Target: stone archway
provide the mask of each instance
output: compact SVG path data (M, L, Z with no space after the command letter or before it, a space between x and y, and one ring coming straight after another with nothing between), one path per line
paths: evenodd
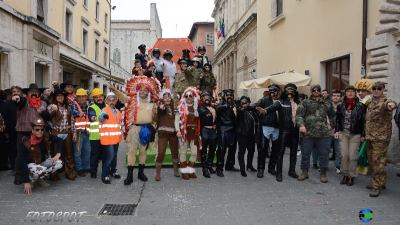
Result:
M373 80L387 82L387 95L393 98L396 102L400 102L400 0L385 0L382 4L379 9L380 14L378 26L376 28L375 35L368 38L366 43L367 57L367 72L366 77ZM397 148L392 147L399 145L398 132L397 126L393 125L393 132L391 144L389 152L389 158L394 161L400 162L400 154Z

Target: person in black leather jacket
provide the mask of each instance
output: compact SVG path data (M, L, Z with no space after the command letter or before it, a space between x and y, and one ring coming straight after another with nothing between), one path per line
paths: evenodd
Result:
M357 161L359 145L365 134L364 129L365 124L366 106L360 102L356 95L356 89L354 86L350 86L345 89L346 94L342 103L337 106L335 132L335 138L339 140L341 156L341 171L344 175L340 183L350 186L354 185L354 179L357 175Z
M214 174L215 172L212 167L213 161L215 155L217 140L216 119L216 111L212 105L212 98L209 92L202 92L202 99L203 105L199 108L200 126L200 132L202 141L201 160L203 172L203 176L210 179L210 174Z
M236 146L236 134L235 136L236 118L237 110L234 101L234 89L223 90L224 96L221 103L216 107L217 117L217 127L219 135L221 147L217 152L217 176L222 177L224 176L223 171L225 154L228 148L228 152L227 161L225 166L225 170L230 171L240 171L234 167L235 162Z
M272 105L266 108L263 113L273 113L278 112L279 119L278 123L279 127L279 140L278 138L279 147L272 149L271 157L268 166L268 171L273 175L275 175L278 182L282 182L282 174L283 158L286 146L290 147L290 163L288 175L292 177L297 179L298 177L295 170L297 158L297 151L299 139L299 131L296 125L295 121L295 117L297 106L300 103L297 90L297 85L290 83L284 87L284 91L281 95L279 100Z
M256 171L252 165L255 148L255 140L257 132L258 126L258 120L257 115L255 111L255 108L250 106L251 101L249 97L243 96L240 99L241 108L239 108L237 115L237 123L236 132L239 145L238 159L240 168L241 175L245 177L247 176L246 172L246 168L254 173ZM247 165L245 168L244 156L247 148L248 153L247 156Z
M262 148L258 148L259 151L258 154L257 177L260 178L264 177L264 174L266 159L268 157L269 145L271 139L272 141L272 148L278 148L279 146L278 138L279 136L278 121L278 117L276 112L268 112L260 114L260 125L262 128L262 132L264 137L263 146ZM271 85L269 88L269 96L265 96L256 103L252 105L254 107L260 112L273 104L276 100L279 95L279 87L276 85ZM268 172L275 174L274 172L269 170Z

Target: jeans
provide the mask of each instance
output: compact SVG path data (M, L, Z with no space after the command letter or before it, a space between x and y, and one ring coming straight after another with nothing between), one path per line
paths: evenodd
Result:
M114 157L114 146L116 145L107 145L102 147L103 150L102 155L103 156L102 163L102 178L106 177L110 175L110 170L112 161Z
M99 140L90 140L91 150L90 162L90 166L91 174L97 174L98 163L101 158L102 147Z
M279 139L278 141L279 135L279 129L276 128L263 126L262 128L263 132L263 146L262 148L258 148L259 152L258 153L258 157L257 161L258 161L257 165L257 169L263 170L265 169L266 157L268 153L270 145L270 140L272 140L272 148L271 152L270 161L271 162L276 158L276 154L279 147ZM271 168L275 166L271 163Z
M113 144L113 149L114 151L112 160L110 166L110 173L112 174L116 173L117 169L116 170L117 162L117 158L119 146L119 144L115 144L114 146Z
M319 154L317 149L313 148L312 153L312 159L313 165L318 165L319 158Z
M335 154L335 166L338 170L339 169L341 168L341 164L340 149L340 144L339 140L334 138L333 136L332 138L332 144L333 150Z
M329 137L305 137L302 144L301 149L302 153L301 164L301 169L304 170L308 170L310 166L310 157L313 150L317 151L319 156L318 158L319 162L319 165L321 169L327 169L329 164L329 155L331 143L331 138Z
M78 134L78 138L80 138L81 139L76 142L78 143L74 143L74 149L75 167L76 171L89 170L90 170L90 156L91 148L88 134L80 133L82 134Z

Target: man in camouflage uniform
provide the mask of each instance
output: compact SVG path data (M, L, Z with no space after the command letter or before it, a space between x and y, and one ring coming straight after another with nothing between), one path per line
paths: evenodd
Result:
M202 73L200 75L200 91L204 92L208 92L211 96L212 94L213 96L214 90L216 87L216 80L214 75L212 72L211 65L207 63L203 67Z
M302 154L301 165L302 173L298 178L299 182L309 178L308 173L310 165L310 156L314 148L315 147L319 154L320 177L320 181L324 183L328 182L327 176L327 172L329 161L329 156L331 141L331 129L333 123L329 125L329 121L335 121L335 112L331 103L321 95L321 89L320 85L313 85L311 88L311 95L309 99L305 100L298 106L296 118L296 122L298 125L300 133L303 135L304 139L301 148Z
M175 98L175 103L179 102L180 97L187 87L193 86L194 87L198 87L199 83L199 81L197 77L193 73L193 69L192 67L188 67L188 62L185 60L181 60L180 63L181 70L175 75L175 81L173 87Z
M384 95L385 84L381 82L376 82L372 87L372 98L368 106L366 116L366 139L368 142L368 159L372 173L372 185L368 185L367 188L372 190L369 196L372 197L377 197L380 195L380 191L385 188L386 176L385 168L387 155L387 148L391 139L392 129L392 113L395 108L396 110L396 103Z

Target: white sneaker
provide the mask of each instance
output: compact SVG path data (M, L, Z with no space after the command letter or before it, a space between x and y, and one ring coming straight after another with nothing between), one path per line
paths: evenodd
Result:
M336 168L336 173L339 174L341 173L340 169Z
M297 156L300 156L301 155L301 151L297 151Z

